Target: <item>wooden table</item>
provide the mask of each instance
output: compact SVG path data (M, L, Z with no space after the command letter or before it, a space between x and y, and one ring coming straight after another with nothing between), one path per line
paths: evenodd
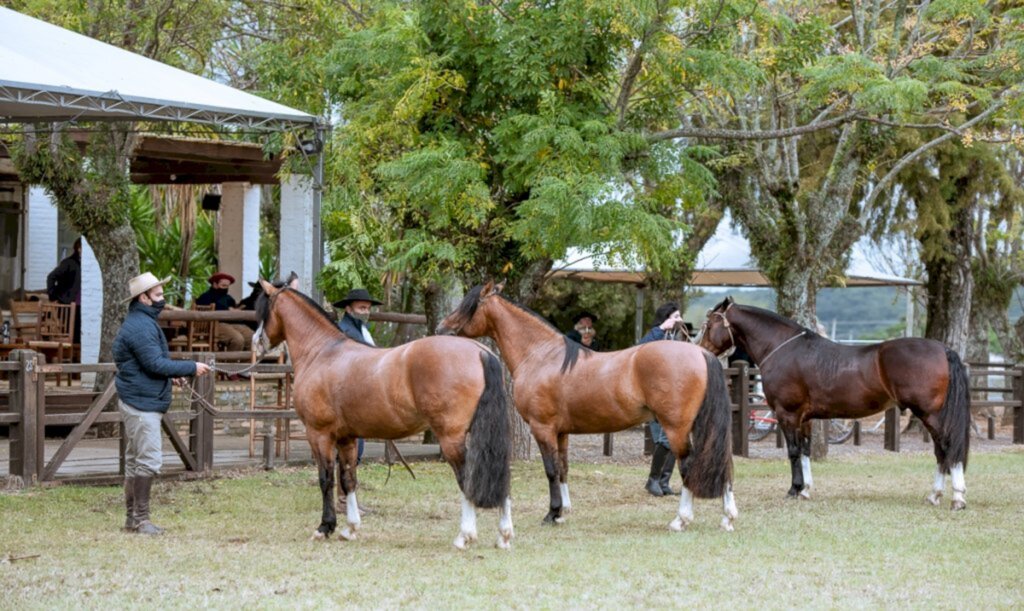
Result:
M29 345L22 343L0 343L0 360L7 360L11 352L15 350L25 350L29 349Z

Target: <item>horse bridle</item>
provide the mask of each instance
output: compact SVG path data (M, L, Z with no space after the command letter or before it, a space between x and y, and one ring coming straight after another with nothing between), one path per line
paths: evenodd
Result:
M258 346L259 350L256 350L257 361L264 356L269 349L268 340L264 333L264 325L265 321L260 320L257 330L253 333L252 345L254 349ZM273 307L273 303L280 294L287 290L291 290L288 286L283 287L273 295L267 294L268 304L268 317L270 311Z
M695 341L698 344L709 328L711 322L712 316L717 316L721 318L723 322L723 326L728 332L730 339L731 347L735 349L736 345L734 335L731 328L731 324L726 315L728 311L734 304L732 301L722 312L715 311L711 312L705 320L701 327L701 329Z

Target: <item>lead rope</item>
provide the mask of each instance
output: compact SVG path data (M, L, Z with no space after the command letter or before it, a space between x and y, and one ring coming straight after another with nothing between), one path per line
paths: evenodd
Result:
M385 440L385 459L388 466L388 475L386 479L385 484L389 481L394 463L390 456L390 452L393 452L415 481L416 476L409 464L397 447L393 440ZM220 411L207 401L202 395L194 390L194 378L182 386L188 390L192 402L198 405L214 417L220 417Z

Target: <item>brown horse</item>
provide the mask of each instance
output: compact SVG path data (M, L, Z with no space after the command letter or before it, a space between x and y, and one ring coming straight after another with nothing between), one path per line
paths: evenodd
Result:
M287 340L294 371L294 403L297 414L305 426L313 457L318 467L323 506L322 520L313 538L326 540L335 529L337 521L333 501L333 466L337 460L339 481L347 500L347 526L338 534L351 541L361 523L356 497L357 438L399 439L430 429L436 434L442 453L454 471L463 496L461 529L453 544L461 549L476 539L476 508L501 507L498 547L509 548L514 533L511 517L508 407L498 358L477 342L451 337L429 337L388 349L370 347L348 339L318 305L294 289L280 288L261 280L264 293L256 303L260 326L252 341L261 350Z
M937 341L919 338L897 339L867 346L841 346L796 323L767 310L737 304L729 297L709 311L701 333L700 346L720 355L735 345L743 348L760 368L765 398L776 415L787 442L792 474L791 496L808 498L812 482L810 463L810 419L867 417L895 405L908 409L921 420L933 438L937 467L932 491L927 500L937 506L943 493L945 474L951 475L953 493L952 510L966 507L964 473L968 458L970 418L967 374L959 356Z
M723 528L730 531L737 512L732 491L731 412L722 366L713 356L689 343L666 341L654 342L616 352L596 353L569 339L536 314L501 297L502 285L489 284L472 288L455 311L441 323L439 330L471 337L489 336L495 340L514 380L516 407L538 442L549 483L550 509L543 521L558 524L571 506L567 483L569 434L589 434L619 431L657 417L664 428L672 449L679 459L684 480L679 509L670 527L679 532L693 520L692 497L723 498Z

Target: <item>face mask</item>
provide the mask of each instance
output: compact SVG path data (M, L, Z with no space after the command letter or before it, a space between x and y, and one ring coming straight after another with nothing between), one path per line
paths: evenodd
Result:
M362 313L350 312L350 316L364 323L368 322L369 318L369 313Z
M153 301L150 306L158 312L158 313L164 309L166 305L166 300L160 300L158 301Z

